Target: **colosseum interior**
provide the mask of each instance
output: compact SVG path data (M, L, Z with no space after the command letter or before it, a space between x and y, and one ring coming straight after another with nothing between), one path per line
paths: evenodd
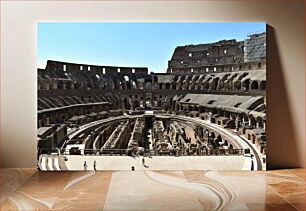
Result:
M221 40L214 43L180 46L176 47L171 58L168 62L166 73L152 73L145 67L98 66L94 65L69 63L60 61L47 61L46 69L38 69L38 83L37 156L39 170L89 170L116 169L120 170L159 169L173 170L178 169L225 169L264 170L266 165L266 137L265 133L266 115L266 33L250 34L243 41L229 40Z

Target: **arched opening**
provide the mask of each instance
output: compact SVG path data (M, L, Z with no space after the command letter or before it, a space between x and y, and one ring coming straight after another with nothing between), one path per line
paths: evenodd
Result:
M199 111L199 107L195 106L194 109L194 111Z
M264 81L263 80L260 84L260 90L266 90L266 82Z
M61 123L64 123L66 119L64 115L63 114L61 121Z
M81 86L80 82L75 81L74 84L74 89L80 89L81 87Z
M254 90L258 90L258 82L256 81L252 81L251 85L251 89Z
M64 82L63 81L59 81L57 85L57 89L61 90L64 89Z
M220 90L224 89L224 81L221 80L218 84L217 89Z
M210 83L206 82L205 87L206 90L210 89L209 88L209 84Z
M212 131L210 136L213 140L215 137L215 133L213 132Z
M220 80L218 76L217 78L215 78L214 82L213 86L214 84L213 89L214 90L215 90L219 89L218 84L219 86L219 80Z
M250 127L251 125L254 129L256 126L256 120L252 115L248 118L250 118Z
M70 81L66 83L66 89L72 89L72 82Z
M166 89L170 89L170 83L166 83Z
M241 81L236 81L235 84L235 89L237 90L241 90Z
M259 128L263 128L263 121L261 117L257 117L256 122L256 123Z
M127 89L131 89L132 87L132 82L130 81L126 81L126 85Z
M135 105L133 105L134 109L140 106L139 101L135 100L133 104Z
M124 76L125 84L125 88L127 89L131 89L131 83L129 77L130 76Z
M249 89L250 80L248 79L246 80L244 80L242 84L243 87L245 91L248 91Z
M220 143L222 142L222 137L219 135L218 135L215 141L214 146L216 147L220 147Z
M129 109L129 105L128 100L127 98L124 98L124 107L125 109Z
M92 89L93 87L90 81L87 81L87 89Z
M145 89L149 90L153 87L152 86L151 82L146 82L145 87Z
M118 79L117 81L116 79L116 84L114 85L116 85L115 89L122 89L122 83L120 79Z
M216 137L214 132L211 132L210 137L209 135L208 142L209 144L214 145L214 141Z

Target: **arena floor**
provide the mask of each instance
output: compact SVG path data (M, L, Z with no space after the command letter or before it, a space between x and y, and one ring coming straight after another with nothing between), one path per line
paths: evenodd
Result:
M146 157L143 164L143 157L139 157L133 158L129 156L91 156L65 155L68 159L66 165L69 170L84 170L84 162L86 159L87 166L87 170L94 170L94 160L96 160L96 170L131 170L132 166L136 170L199 170L203 169L216 170L251 170L251 161L250 157L238 156L182 156L178 157L170 156L158 156Z

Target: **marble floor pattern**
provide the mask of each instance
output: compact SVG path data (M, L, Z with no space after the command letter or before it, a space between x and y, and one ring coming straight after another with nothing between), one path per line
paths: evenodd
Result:
M266 171L103 171L71 172L40 172L35 169L1 169L0 173L1 189L0 206L2 210L129 210L273 210L277 211L288 210L305 210L305 169L293 169Z

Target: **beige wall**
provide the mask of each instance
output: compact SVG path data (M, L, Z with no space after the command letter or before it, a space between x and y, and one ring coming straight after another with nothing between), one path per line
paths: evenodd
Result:
M38 1L29 2L23 1L1 1L1 159L3 167L35 167L36 155L36 40L36 22L41 21L202 21L206 22L217 21L267 21L268 27L268 116L268 168L283 167L291 167L304 166L305 132L305 59L304 4L294 1L267 2L261 1L237 1L195 1L163 2L159 1L151 2L126 2L122 1L114 2L84 1L68 2L52 1L48 2Z

